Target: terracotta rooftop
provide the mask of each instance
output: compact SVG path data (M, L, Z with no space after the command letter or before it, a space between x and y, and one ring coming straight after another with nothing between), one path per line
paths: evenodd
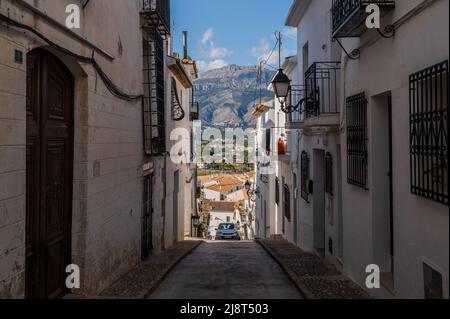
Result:
M212 208L212 211L227 212L234 212L237 205L237 203L235 202L211 202L210 204Z

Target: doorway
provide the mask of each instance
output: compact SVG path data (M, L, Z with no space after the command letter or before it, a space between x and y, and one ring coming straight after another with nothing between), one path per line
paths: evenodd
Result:
M314 245L315 249L320 256L325 257L325 188L325 152L322 150L314 150L314 158L313 163L314 179L313 202L314 224Z
M74 81L73 77L66 67L53 54L41 49L37 49L27 54L27 97L26 110L27 114L26 177L27 196L26 203L26 297L30 299L53 299L62 297L68 292L65 283L65 269L71 262L71 238L72 212L74 119L73 99L74 89Z
M299 245L298 234L298 222L299 218L298 213L298 201L297 203L298 197L298 189L297 174L293 173L293 190L294 194L293 199L293 240L296 245Z
M393 199L394 195L393 188L393 160L392 155L393 147L392 124L392 98L390 92L373 97L373 117L372 123L373 129L373 157L372 161L373 165L373 229L374 255L375 263L380 266L382 273L381 277L383 285L390 290L393 290L394 262L394 208Z
M153 201L152 195L153 193L153 174L148 174L150 175L144 176L143 199L143 204L142 227L142 260L144 261L148 259L153 249Z

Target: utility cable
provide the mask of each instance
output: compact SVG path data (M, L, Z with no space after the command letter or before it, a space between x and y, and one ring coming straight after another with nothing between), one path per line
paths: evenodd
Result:
M32 33L41 39L53 48L84 63L90 63L99 75L107 88L113 95L121 99L129 101L137 100L142 98L142 95L131 95L126 93L116 85L113 82L106 74L101 67L97 62L94 57L95 56L89 57L83 56L73 52L57 44L48 38L39 31L34 28L14 20L0 13L0 20L7 24L20 29L23 29Z

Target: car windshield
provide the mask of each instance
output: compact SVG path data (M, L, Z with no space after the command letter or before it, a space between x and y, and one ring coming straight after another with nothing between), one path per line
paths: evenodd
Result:
M235 225L233 224L220 224L219 226L219 230L233 230L235 229Z

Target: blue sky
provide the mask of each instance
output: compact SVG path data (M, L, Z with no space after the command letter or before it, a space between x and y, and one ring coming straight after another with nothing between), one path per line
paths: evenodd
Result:
M274 33L277 29L284 33L282 58L296 53L296 30L283 26L293 0L172 0L172 12L174 43L174 48L176 52L182 53L182 31L189 31L189 48L191 57L197 60L200 71L223 66L228 64L249 65L256 65L262 59L267 57L276 43ZM278 55L274 54L270 62L277 67Z

